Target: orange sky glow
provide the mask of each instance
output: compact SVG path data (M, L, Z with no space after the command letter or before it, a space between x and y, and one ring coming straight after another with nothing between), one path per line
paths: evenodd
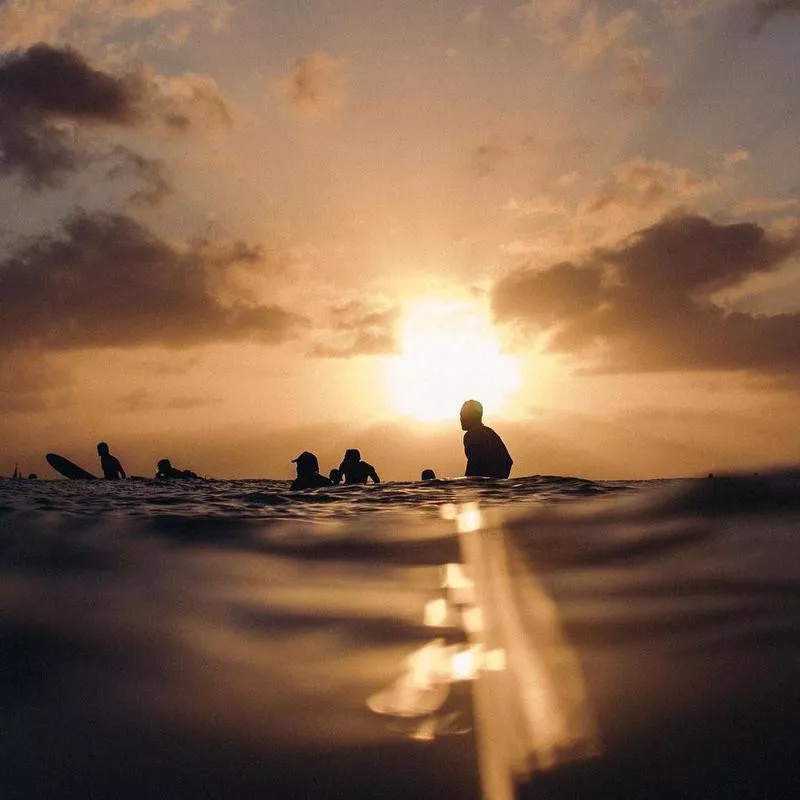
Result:
M55 478L42 456L54 450L96 471L95 444L106 439L131 474L150 475L160 457L209 476L291 478L296 454L311 449L326 472L353 446L388 480L416 480L424 467L450 477L464 474L459 407L469 396L479 400L516 461L512 475L559 474L598 478L664 477L796 463L800 449L800 176L796 175L800 24L797 4L748 0L559 0L393 4L319 0L290 7L258 0L154 0L145 4L5 0L0 12L0 476L15 468Z

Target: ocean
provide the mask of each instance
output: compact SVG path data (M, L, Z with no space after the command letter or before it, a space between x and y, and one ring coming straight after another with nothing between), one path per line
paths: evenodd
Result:
M797 798L800 719L800 469L749 475L662 481L594 481L548 475L495 480L461 479L289 492L287 481L0 481L0 796L7 800L42 798L487 798Z

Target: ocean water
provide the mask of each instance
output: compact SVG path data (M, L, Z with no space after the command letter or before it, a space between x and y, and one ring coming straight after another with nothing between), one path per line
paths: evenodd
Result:
M800 692L800 470L698 480L609 482L538 476L502 481L464 479L290 492L285 481L0 481L0 785L3 798L508 798L512 797L797 798Z

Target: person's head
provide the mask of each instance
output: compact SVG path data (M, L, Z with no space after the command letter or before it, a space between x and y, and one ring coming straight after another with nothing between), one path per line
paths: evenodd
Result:
M169 459L162 459L157 462L158 471L164 472L171 469L171 463Z
M334 485L338 484L341 480L341 473L338 468L331 469L329 474L329 478Z
M436 478L434 470L430 469L424 469L421 474L421 481L432 480Z
M463 430L468 430L481 424L482 420L483 408L480 402L470 399L463 403L460 412L460 416L461 426Z
M109 455L109 445L105 442L101 442L97 444L97 451L100 456Z
M296 458L291 461L296 464L297 475L315 473L319 472L319 466L317 457L312 453L308 451L304 451Z
M360 451L357 449L347 449L345 453L343 461L349 463L353 462L358 463L361 459Z

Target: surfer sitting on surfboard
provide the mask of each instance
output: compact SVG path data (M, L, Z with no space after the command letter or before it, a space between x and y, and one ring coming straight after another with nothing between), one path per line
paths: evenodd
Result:
M97 451L101 461L101 467L103 471L105 480L116 480L127 476L119 460L109 452L109 445L103 441L97 444Z
M194 479L199 478L197 474L190 470L180 470L172 466L169 459L160 459L157 464L157 471L155 477L157 479L182 478L187 478Z

